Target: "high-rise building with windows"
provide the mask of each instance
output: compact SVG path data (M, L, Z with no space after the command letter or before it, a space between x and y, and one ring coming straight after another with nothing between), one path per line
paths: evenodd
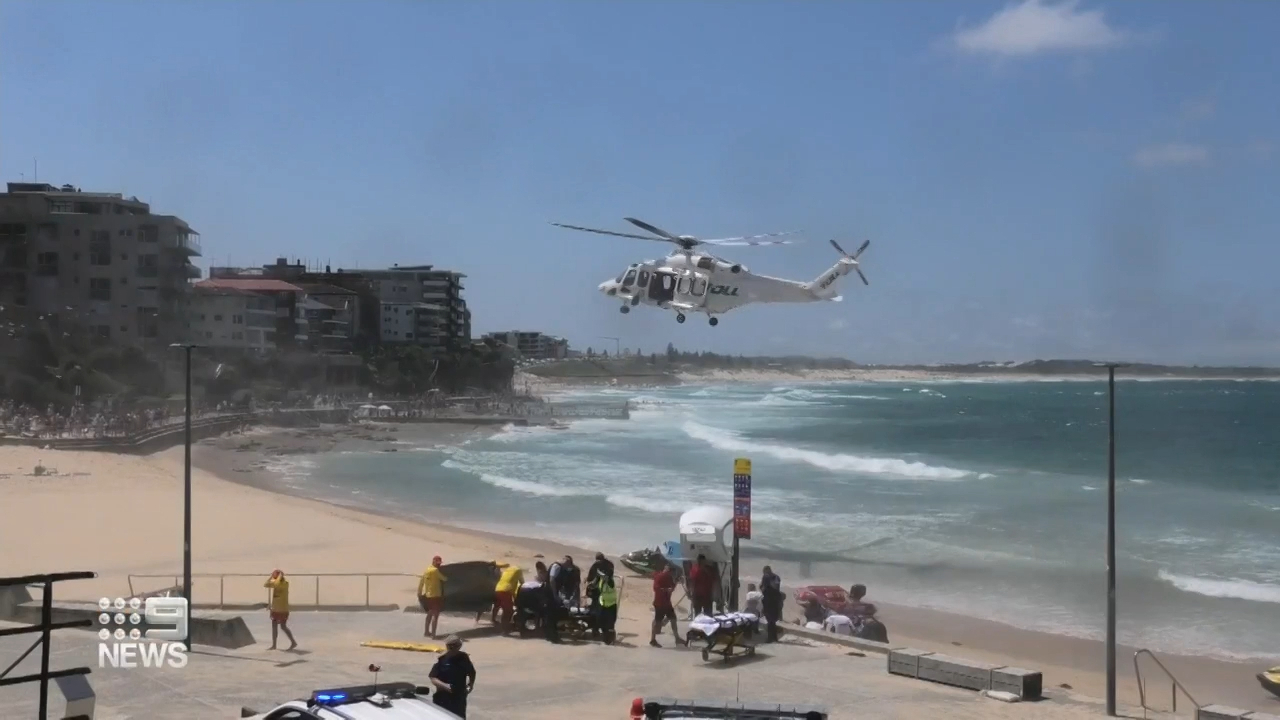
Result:
M192 259L201 255L199 234L177 216L153 214L148 203L117 193L85 192L74 186L19 182L7 184L7 192L0 194L0 304L24 308L52 324L63 322L86 329L102 338L127 342L166 342L184 338L184 313L192 279L201 277Z

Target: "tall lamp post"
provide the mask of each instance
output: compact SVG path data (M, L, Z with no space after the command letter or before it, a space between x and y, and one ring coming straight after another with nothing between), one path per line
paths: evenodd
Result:
M192 558L191 554L192 512L191 452L192 440L192 350L205 346L188 343L172 343L170 347L184 350L185 360L185 411L184 434L184 499L183 522L183 582L182 593L189 609L192 604ZM188 623L184 646L190 650L190 623Z
M620 357L621 353L620 342L620 338L616 337L606 336L600 336L601 339L611 340L615 342L615 357Z
M1107 495L1108 499L1106 549L1107 581L1106 673L1106 712L1109 717L1117 717L1117 677L1116 654L1117 635L1116 610L1116 569L1115 542L1116 520L1116 487L1115 464L1116 454L1115 431L1115 370L1125 365L1117 363L1100 363L1099 367L1106 367L1108 372L1108 484Z

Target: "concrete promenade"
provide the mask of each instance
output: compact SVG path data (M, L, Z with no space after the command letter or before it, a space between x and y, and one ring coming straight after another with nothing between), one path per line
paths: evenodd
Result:
M1103 716L1100 704L1051 687L1042 702L1006 704L970 692L887 674L884 655L851 656L848 649L795 640L763 647L756 657L730 664L702 661L699 652L669 648L648 648L647 639L624 635L622 647L591 644L554 646L541 640L491 637L486 626L475 628L472 619L446 616L441 619L441 632L461 632L479 672L469 711L471 718L623 718L636 696L671 696L821 704L831 709L833 718L996 720L1006 719L1069 720ZM424 683L434 654L361 648L361 640L421 640L421 614L296 612L291 621L301 647L297 653L268 650L270 631L264 612L244 613L258 644L236 651L197 648L185 669L95 670L90 678L98 695L98 720L141 720L237 718L242 705L262 711L281 701L307 695L314 689L370 682L369 663L381 664L380 680ZM54 634L52 669L97 665L95 633L65 629ZM37 685L0 688L0 716L17 720L36 717ZM0 638L0 664L9 665L32 640L32 636ZM14 669L14 675L38 671L38 651ZM53 688L50 717L61 717L62 699ZM1128 717L1142 717L1142 712L1129 710Z

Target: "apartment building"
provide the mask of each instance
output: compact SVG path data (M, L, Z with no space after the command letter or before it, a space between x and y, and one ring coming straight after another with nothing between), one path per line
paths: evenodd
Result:
M567 340L536 331L514 331L505 331L493 332L483 335L482 340L504 344L514 348L524 359L564 359L569 353Z
M298 306L306 297L301 287L283 281L258 277L214 277L195 284L194 289L209 294L193 297L188 309L189 314L204 314L210 317L190 323L189 331L192 342L208 342L208 332L217 332L218 323L226 322L224 312L222 320L211 320L210 311L203 311L198 308L208 302L207 298L217 296L210 291L223 291L223 295L230 296L240 292L244 297L255 296L260 298L262 316L254 318L263 332L263 348L292 348L297 346L298 327L296 321L299 312ZM233 345L237 347L259 347L247 345ZM269 323L266 315L269 308ZM206 334L203 340L200 333Z
M199 234L177 216L153 214L148 203L117 193L86 192L74 186L19 182L7 184L6 192L0 194L0 304L27 308L55 324L64 321L71 327L85 327L101 338L129 342L168 342L185 336L183 313L189 293L189 280L201 277L192 259L201 255Z
M189 340L210 347L266 352L274 349L277 327L276 299L268 294L229 287L200 283L193 288L186 313Z
M285 258L278 258L274 263L254 268L210 267L210 277L214 279L267 279L283 281L302 289L309 301L290 308L290 336L309 347L324 348L329 351L339 348L353 349L378 343L380 305L372 283L358 271L331 270L328 266L322 271L312 269L301 263L291 263ZM327 322L328 332L322 330Z
M359 271L360 275L369 280L382 306L381 318L385 323L390 314L392 338L399 337L403 339L405 330L403 317L407 311L413 318L413 343L432 349L469 346L471 342L471 315L462 296L464 275L458 272L435 269L431 265L413 266L397 266L388 269ZM387 341L387 332L380 332L381 340Z

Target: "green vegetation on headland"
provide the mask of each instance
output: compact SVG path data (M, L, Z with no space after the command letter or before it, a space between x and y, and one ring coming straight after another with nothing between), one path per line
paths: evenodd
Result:
M681 352L670 346L665 353L632 354L621 357L595 354L537 365L526 370L530 374L550 380L606 380L614 378L635 381L674 382L677 373L695 374L714 371L772 372L802 374L817 371L875 372L880 371L982 377L1104 377L1106 370L1092 360L1035 360L1027 362L985 362L961 364L897 365L860 364L844 358L817 358L798 356L737 356L705 352ZM1241 367L1178 366L1136 363L1123 366L1118 373L1120 377L1216 378L1239 379L1280 378L1280 368Z

